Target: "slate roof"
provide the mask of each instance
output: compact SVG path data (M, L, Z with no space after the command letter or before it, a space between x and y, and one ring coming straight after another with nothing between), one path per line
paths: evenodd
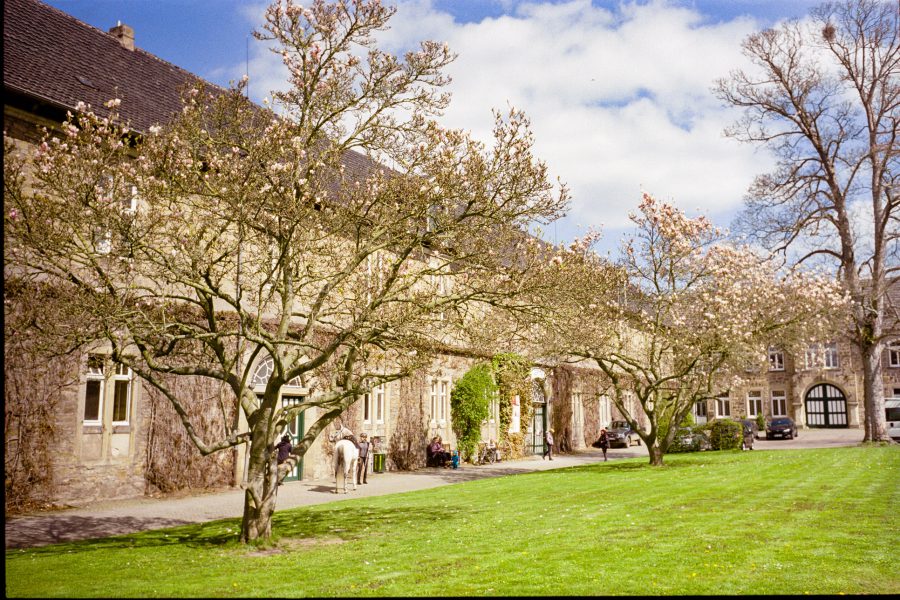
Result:
M79 101L88 103L97 114L105 114L105 103L114 98L120 98L119 114L135 131L144 132L152 125L166 122L181 110L180 92L186 85L204 81L197 76L138 47L140 31L135 32L135 50L126 49L115 36L80 21L68 14L37 0L4 0L3 38L3 68L4 90L8 98L12 94L34 99L64 110L74 110ZM349 176L363 180L377 165L361 153L350 150L342 157ZM205 82L209 86L221 90L219 86Z
M80 101L90 104L95 111L102 113L104 104L115 97L121 100L120 112L136 131L144 132L151 125L167 121L181 109L180 91L186 84L199 81L198 77L137 47L133 50L127 49L112 35L86 24L63 12L36 0L4 0L3 37L3 75L5 92L14 91L71 110Z

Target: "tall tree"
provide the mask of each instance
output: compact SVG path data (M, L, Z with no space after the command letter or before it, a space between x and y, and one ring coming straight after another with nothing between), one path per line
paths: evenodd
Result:
M778 161L776 171L756 177L736 228L797 263L825 260L834 265L854 301L852 339L862 357L864 377L865 441L888 440L885 424L882 358L885 335L891 333L884 320L889 306L888 290L900 277L900 217L898 125L900 121L900 4L882 0L844 0L815 8L808 19L791 21L751 35L743 43L744 53L754 65L754 70L738 70L716 83L716 94L728 103L744 110L742 119L725 132L732 137L770 149Z
M772 260L761 259L748 249L724 243L724 235L704 217L689 218L681 211L645 194L638 213L629 215L635 226L633 234L626 238L617 268L619 287L596 284L605 277L611 277L611 268L592 251L593 235L572 245L560 268L561 275L554 301L563 307L554 323L557 353L591 361L606 375L610 399L646 444L652 465L661 465L678 427L696 402L716 398L755 365L765 360L767 347L776 342L793 349L835 328L844 316L844 300L837 283L826 277L796 272L780 275Z
M247 443L249 458L241 540L251 541L270 537L277 481L299 461L319 434L360 396L376 385L408 375L442 348L466 342L466 328L493 309L532 310L524 292L533 291L545 280L531 272L539 254L536 245L523 246L515 262L502 249L516 247L530 223L553 221L566 205L566 193L548 181L546 167L532 155L528 120L519 111L496 117L493 146L488 149L462 132L442 129L430 118L447 104L442 69L453 59L446 46L428 42L402 59L379 50L371 36L386 25L394 11L373 0L314 2L307 8L279 0L268 9L262 38L273 41L290 72L291 89L274 95L273 111L249 104L239 86L222 93L196 87L185 91L183 112L172 122L152 127L137 144L117 118L115 100L102 118L87 108L64 123L60 138L50 132L32 157L5 143L5 269L8 277L30 278L57 286L86 323L77 337L60 330L60 348L104 341L114 357L167 397L203 455ZM221 439L206 439L194 428L176 382L183 377L208 379L228 388L247 426L226 421ZM287 464L277 467L272 445L298 412L314 407L318 410ZM311 390L302 405L281 406L280 389L291 382ZM252 382L254 367L264 361L270 370L267 381ZM380 167L376 159L389 160L393 169Z

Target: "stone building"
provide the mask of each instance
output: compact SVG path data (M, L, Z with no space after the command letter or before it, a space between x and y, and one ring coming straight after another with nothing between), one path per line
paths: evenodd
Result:
M240 484L247 469L244 446L203 457L196 451L167 400L125 368L111 361L103 346L52 365L34 365L25 347L17 347L15 335L6 338L7 457L7 497L29 496L43 502L81 504L97 500L177 490ZM10 0L4 4L4 131L22 147L36 144L43 126L53 131L82 101L101 113L107 100L119 98L121 115L136 132L144 132L181 110L180 91L199 78L139 48L139 33L120 23L105 33L37 0ZM462 352L436 356L432 367L412 377L379 386L355 403L340 419L357 433L367 432L385 458L385 469L413 469L424 465L426 439L439 434L450 447L457 446L450 419L450 395L455 382L474 364L491 358ZM524 451L541 453L543 429L554 425L567 450L581 448L598 435L600 423L611 418L609 401L598 398L597 371L548 366L534 369L534 406L530 423L520 423L514 406L513 428L528 434ZM241 419L221 388L195 380L181 384L180 392L191 396L190 420L197 429L215 436L223 426L222 419ZM288 479L327 477L330 471L330 446L320 437ZM302 402L309 391L296 381L283 388L280 401L287 405ZM273 367L265 358L252 365L253 383L261 392ZM484 439L500 439L497 403L482 430ZM314 420L316 407L299 414L289 429L295 440L305 432L305 419ZM39 406L47 427L40 430L24 417ZM559 389L560 373L565 372L566 388ZM515 402L532 402L532 398L516 398Z
M714 401L698 403L694 410L695 419L699 424L715 418L754 418L760 413L766 418L782 416L791 417L799 427L855 428L863 426L864 412L862 360L858 350L848 339L838 339L810 345L802 356L794 356L776 347L771 347L768 352L768 368L749 370L743 376L743 383ZM900 342L895 334L886 342L882 357L882 373L885 398L900 397ZM900 307L900 284L894 284L889 291L888 307Z
M102 347L55 364L34 364L25 348L6 338L5 395L7 408L6 473L7 504L19 496L57 504L84 504L92 501L187 489L239 485L245 475L247 458L243 447L202 457L194 448L169 402L127 370L109 360ZM39 127L56 128L81 101L99 110L111 98L121 99L120 112L136 131L144 131L181 110L179 91L198 77L139 48L140 33L121 23L105 33L37 0L7 0L4 5L4 131L23 147L40 140ZM355 433L367 432L390 469L414 469L425 465L425 441L438 434L450 447L457 447L450 417L450 395L455 384L471 366L491 358L462 351L435 356L431 367L413 376L379 386L350 407L341 418ZM729 397L696 408L697 419L783 413L811 426L838 425L831 410L823 415L824 423L809 421L817 394L839 402L835 390L843 396L845 426L858 427L861 417L859 362L845 343L839 341L837 362L820 369L798 368L791 356L772 357L772 370L758 375ZM515 397L510 432L524 433L524 452L539 454L543 448L542 431L553 426L561 451L581 450L598 437L599 429L620 416L603 391L601 372L585 363L575 365L540 364L531 369L532 391L529 397ZM236 407L228 405L223 389L198 382L185 382L183 392L193 398L190 418L198 430L216 434L225 419L238 419ZM289 479L328 477L330 470L329 445L319 438ZM891 392L900 396L900 346L885 353L885 381ZM502 437L497 403L482 428L483 440ZM282 389L283 404L301 403L309 391L296 381ZM252 367L254 385L262 390L272 369L264 357ZM297 439L316 415L313 407L292 422L289 432Z

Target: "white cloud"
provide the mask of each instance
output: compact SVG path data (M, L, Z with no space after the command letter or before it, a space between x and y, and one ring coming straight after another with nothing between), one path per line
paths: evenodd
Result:
M491 108L505 110L508 104L524 109L531 119L536 138L536 154L548 163L552 173L568 183L574 196L569 218L556 229L561 240L577 235L574 224L603 225L610 235L627 224L627 212L637 205L642 189L672 201L690 213L699 210L726 226L754 175L764 171L771 165L766 156L723 136L722 131L738 114L722 107L710 91L714 79L746 64L740 53L740 41L758 25L749 18L712 22L698 12L661 1L640 4L624 3L612 10L594 6L587 0L552 3L510 3L505 15L462 24L427 0L401 0L390 29L379 37L386 48L397 52L415 47L421 39L445 40L459 56L451 66L453 100L443 119L445 125L470 130L477 137L488 142L492 124ZM251 83L254 96L262 98L261 90L285 85L278 58L256 46L251 52Z

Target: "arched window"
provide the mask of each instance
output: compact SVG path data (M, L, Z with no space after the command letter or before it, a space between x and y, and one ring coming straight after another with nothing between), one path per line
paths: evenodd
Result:
M259 363L251 379L251 386L255 388L258 387L265 387L274 371L274 360L270 355ZM293 387L303 387L299 376L290 380L285 385Z

